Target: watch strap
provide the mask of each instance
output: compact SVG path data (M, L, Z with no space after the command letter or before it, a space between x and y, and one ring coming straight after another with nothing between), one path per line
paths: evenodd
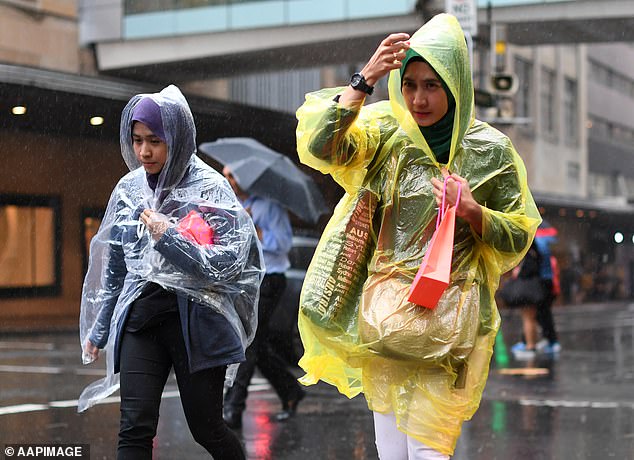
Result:
M362 91L369 95L373 94L374 87L367 84L364 76L360 73L356 73L351 77L350 84L354 89Z

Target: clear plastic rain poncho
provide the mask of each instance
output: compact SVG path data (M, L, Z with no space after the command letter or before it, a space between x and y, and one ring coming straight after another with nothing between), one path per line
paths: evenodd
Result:
M253 338L257 323L257 303L260 283L264 275L261 250L251 218L239 203L227 180L196 156L196 133L193 116L184 97L177 87L172 85L155 94L134 96L124 108L121 121L120 140L123 158L130 170L114 188L99 230L91 242L89 265L83 287L80 321L80 337L85 365L91 361L92 357L83 350L88 337L98 348L106 348L107 376L87 387L80 396L79 411L84 410L118 389L118 376L114 368L117 339L126 317L128 306L137 298L148 283L152 282L195 302L203 308L211 308L225 316L238 334L245 349ZM166 163L160 173L154 190L149 186L145 171L134 153L131 136L133 109L144 96L150 96L160 108L168 151ZM138 217L146 207L160 213L167 229L159 240L154 240ZM211 245L185 229L182 224L193 213L213 237ZM237 365L231 365L227 373L227 380L233 379Z
M452 455L463 421L471 418L479 405L500 320L494 298L501 274L516 266L530 245L540 217L528 188L524 164L507 137L485 123L475 120L471 72L465 37L455 17L443 13L433 18L410 38L411 47L435 69L455 97L456 108L447 170L467 179L475 200L483 206L482 235L478 234L460 217L456 222L451 281L434 311L407 302L408 291L434 232L437 210L430 180L434 177L442 179L441 168L402 99L400 70L392 71L389 78L389 100L355 108L343 108L334 99L344 88L326 89L308 94L304 104L298 111L298 151L301 162L330 175L346 190L324 232L307 273L300 300L299 328L306 352L299 363L305 372L302 383L329 382L350 398L363 392L372 411L395 414L400 430L443 453ZM417 327L431 322L438 331L449 331L449 336L419 336Z

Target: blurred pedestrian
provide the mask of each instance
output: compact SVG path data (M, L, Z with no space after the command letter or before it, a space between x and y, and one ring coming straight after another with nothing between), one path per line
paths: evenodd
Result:
M537 314L538 306L543 304L547 294L540 273L543 258L537 248L535 240L519 266L514 269L512 278L503 287L500 294L506 305L512 308L521 308L523 340L521 347L516 345L512 347L512 352L517 359L528 359L536 357L537 347L538 327Z
M556 298L560 294L558 264L551 252L550 246L554 243L556 233L553 227L546 227L544 220L537 230L535 240L536 248L540 255L539 274L541 280L543 292L543 300L537 305L536 312L536 320L541 330L543 339L536 343L536 350L546 354L555 355L561 351L561 346L559 342L556 327L552 313L552 306ZM528 348L524 336L522 336L522 340L515 344L511 348L512 352L517 355L528 349L531 355L529 346Z
M254 339L246 352L246 361L240 365L233 386L227 389L224 400L224 419L231 428L240 428L242 424L242 415L245 410L249 384L257 366L263 375L272 385L282 404L282 410L274 416L276 421L284 421L293 416L299 403L306 394L288 368L288 364L274 346L272 322L286 285L285 271L290 267L288 254L292 246L292 229L287 211L279 204L269 199L249 194L239 186L238 180L232 173L230 167L225 166L223 172L244 207L252 216L258 236L261 241L266 272L260 290L260 298L258 306L258 328Z
M358 232L348 250L355 260L363 260L363 267L345 268L351 257L338 259L344 277L353 269L365 275L362 290L350 303L359 310L342 329L321 325L302 311L319 311L321 306L300 305L300 330L306 351L299 365L307 372L301 381L309 385L323 379L351 398L362 391L374 415L377 450L381 459L446 459L452 455L464 420L471 418L478 406L487 377L489 363L500 319L493 299L501 274L516 265L528 248L540 219L527 185L524 164L507 137L485 123L474 119L474 95L469 56L464 35L455 17L443 14L434 17L413 35L394 33L385 38L359 74L354 74L348 87L321 90L307 95L305 104L298 110L298 153L302 162L331 175L346 191L317 249L316 258L342 237L338 221L353 213L357 197L371 195L378 201L375 212L372 206L361 208L359 221L372 229ZM457 206L451 282L433 311L407 302L410 285L428 248L443 195L443 182L447 183L445 198L449 206ZM458 327L445 343L440 336L415 339L418 326L436 322L440 332L446 325L434 315L448 311L461 311ZM364 99L389 71L389 100L364 106ZM366 233L371 236L368 258L356 258L353 251ZM367 342L363 337L364 327L371 323L382 332L378 339ZM312 262L304 284L322 279L322 268ZM438 354L431 356L417 344L425 340ZM468 337L459 349L452 346L454 336ZM335 282L326 275L324 290ZM381 314L387 323L374 321ZM459 186L462 198L457 203Z
M115 187L99 230L90 245L90 262L83 289L80 323L80 332L84 364L98 359L101 350L107 351L107 377L87 387L80 396L79 411L84 410L120 387L120 424L117 455L118 459L152 459L153 438L156 434L161 396L170 371L174 369L184 411L192 436L216 459L245 459L245 454L238 438L222 419L222 394L228 366L244 361L246 348L255 331L258 287L262 278L261 251L252 221L223 177L197 157L194 120L185 98L177 87L169 86L159 93L135 95L124 108L121 119L120 140L123 157L130 170Z

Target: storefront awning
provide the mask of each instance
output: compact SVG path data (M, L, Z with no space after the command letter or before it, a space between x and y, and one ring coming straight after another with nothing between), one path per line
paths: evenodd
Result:
M121 111L129 99L135 94L159 91L162 87L120 79L85 76L19 66L0 64L0 126L5 130L34 131L53 135L74 136L118 140ZM272 148L290 155L295 155L295 134L296 120L292 114L230 102L190 95L185 92L197 125L199 142L213 141L221 137L244 136L253 137ZM27 111L22 115L12 115L12 108L16 106L23 106ZM91 125L89 121L95 115L105 119L101 125Z
M533 192L533 196L538 206L566 208L577 210L601 212L622 215L629 215L634 216L634 203L629 202L625 197L584 198Z

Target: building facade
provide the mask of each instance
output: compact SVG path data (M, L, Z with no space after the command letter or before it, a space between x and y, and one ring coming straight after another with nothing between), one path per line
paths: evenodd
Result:
M15 0L0 3L0 152L6 160L0 183L0 266L14 268L0 272L0 321L19 324L40 319L77 320L88 242L114 184L125 171L118 144L118 115L132 94L155 91L168 83L177 83L188 96L198 125L200 142L241 135L254 137L296 160L294 138L294 113L307 92L326 86L345 85L389 32L414 32L429 15L442 9L443 1L319 0L173 0ZM555 252L561 262L566 303L633 296L634 246L633 234L634 156L634 47L625 43L579 43L557 36L561 43L525 43L539 36L522 35L523 25L503 56L504 69L517 78L517 92L498 96L495 107L478 107L478 115L509 134L527 166L529 182L544 218L560 232ZM480 35L474 39L474 76L478 90L491 91L492 58L484 2L479 2ZM328 178L307 170L321 186L330 205L334 205L342 191ZM381 81L371 100L387 98L386 82ZM626 4L617 0L604 2L607 9ZM501 5L492 17L506 17ZM102 117L101 124L89 124L92 117ZM24 107L26 113L13 113L15 107Z
M2 328L47 327L62 324L77 327L82 286L90 239L96 230L112 189L127 170L119 151L119 120L122 109L133 94L159 91L163 85L98 75L93 50L79 45L78 7L74 0L12 0L0 3L0 152L3 159L3 172L0 176L0 322ZM294 116L277 111L207 98L185 91L196 121L199 142L212 141L220 137L251 136L281 151L290 152L294 149Z
M631 162L634 152L633 144L629 141L634 123L625 114L634 112L632 93L632 68L624 69L613 56L619 54L627 59L633 57L631 46L619 43L544 45L532 47L510 47L506 59L509 71L519 80L517 91L510 99L508 108L512 117L523 122L500 126L511 138L525 160L530 184L544 218L561 232L554 250L559 258L565 284L566 301L572 302L632 297L632 268L634 253L632 201L633 196Z

